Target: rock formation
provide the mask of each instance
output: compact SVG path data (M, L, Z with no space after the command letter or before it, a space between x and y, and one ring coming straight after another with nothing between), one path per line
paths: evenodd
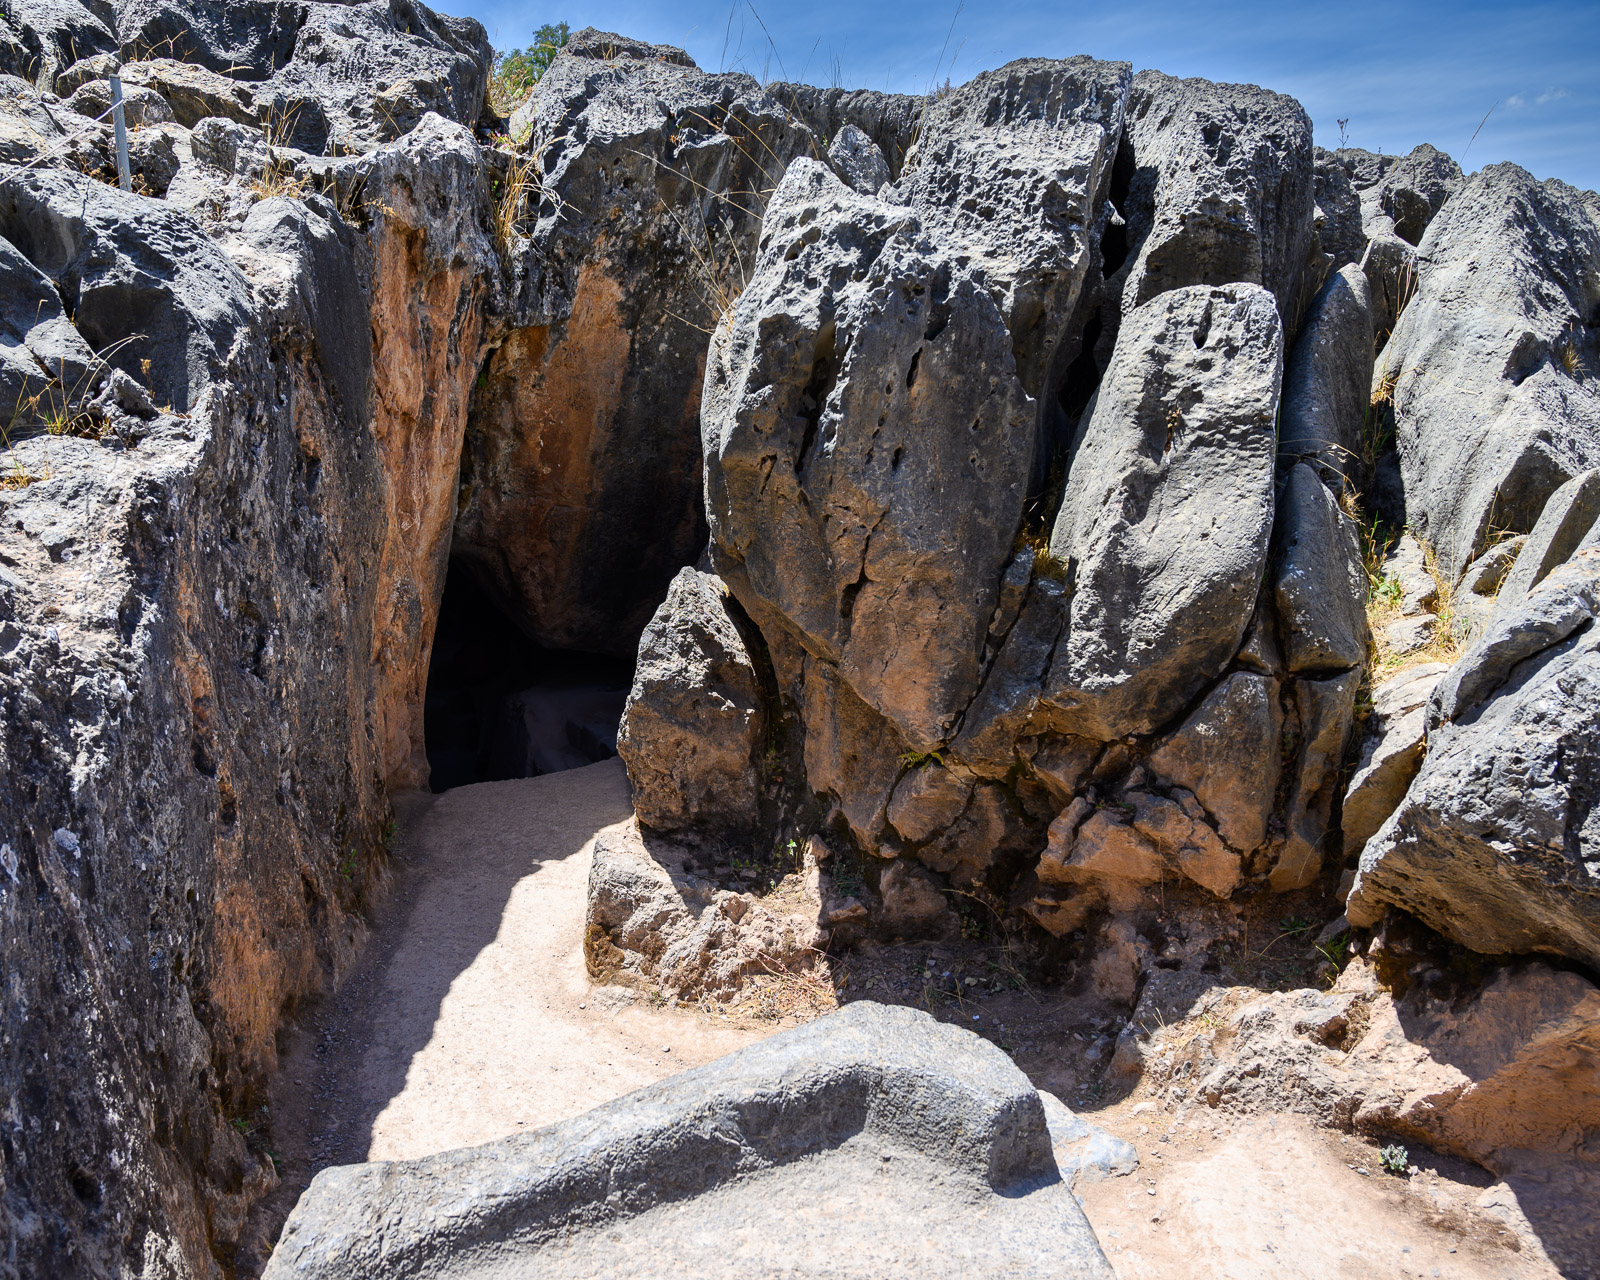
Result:
M1111 1280L1113 1274L1071 1191L1075 1147L1090 1129L1055 1099L1046 1100L1001 1051L971 1033L937 1024L923 1012L862 1002L545 1130L416 1161L348 1166L321 1173L300 1202L266 1271L267 1280L403 1273L448 1276L537 1265L541 1275L621 1277L642 1272L745 1277L780 1266L839 1276L964 1276L998 1267L1006 1274ZM923 1208L912 1218L902 1213L911 1196ZM774 1219L774 1198L791 1208Z
M1317 149L1292 98L1083 58L1016 61L928 99L704 73L681 49L579 31L508 120L484 105L492 55L482 27L414 4L33 0L0 11L0 895L9 982L0 1039L0 1259L19 1274L222 1275L234 1270L244 1214L276 1176L251 1127L285 1019L348 969L385 882L395 794L428 782L423 707L446 572L468 573L531 642L639 660L619 736L639 824L596 850L587 951L596 971L691 998L723 998L774 955L800 966L826 946L960 936L963 894L1131 1008L1179 1000L1204 967L1150 970L1152 924L1274 900L1344 902L1358 944L1414 919L1468 953L1528 955L1463 995L1477 1010L1538 1007L1535 1032L1465 1085L1440 1064L1441 1111L1388 1100L1382 1122L1490 1164L1506 1144L1485 1118L1552 1062L1591 1062L1600 931L1593 643L1600 578L1600 198L1501 164L1470 175L1428 146L1401 158ZM1074 1127L1008 1078L995 1103L1023 1163L997 1174L985 1150L915 1154L954 1178L1049 1177L1049 1136ZM1004 1208L1100 1268L1069 1198L1040 1184ZM793 852L792 911L701 872ZM1385 631L1370 673L1370 569L1416 643L1455 665L1419 667ZM606 1169L601 1130L656 1142L639 1100L532 1144L590 1134ZM123 78L134 190L117 187L110 75ZM321 1267L313 1197L283 1267ZM422 1180L479 1176L482 1153L404 1173ZM357 1170L325 1183L377 1197L382 1174ZM1262 1016L1294 1022L1305 993Z

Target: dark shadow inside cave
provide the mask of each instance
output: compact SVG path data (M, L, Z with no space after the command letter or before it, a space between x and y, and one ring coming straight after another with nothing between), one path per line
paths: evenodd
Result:
M537 776L595 763L615 755L617 731L632 676L632 662L612 656L543 648L528 638L483 589L467 566L453 559L448 571L433 648L424 707L425 742L434 793L471 783Z

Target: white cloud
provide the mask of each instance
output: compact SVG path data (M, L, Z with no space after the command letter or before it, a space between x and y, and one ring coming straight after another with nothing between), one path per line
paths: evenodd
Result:
M1536 100L1537 105L1543 105L1549 102L1558 100L1569 96L1570 91L1563 87L1551 86L1541 93Z
M1512 109L1519 109L1527 105L1524 97L1520 95L1512 95L1505 100L1506 107Z

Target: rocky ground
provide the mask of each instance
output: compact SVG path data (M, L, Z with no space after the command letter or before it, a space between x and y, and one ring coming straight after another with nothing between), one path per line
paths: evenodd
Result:
M1172 1102L1111 1065L1127 1010L1060 974L1054 982L1023 968L1005 946L977 939L896 947L865 945L829 964L825 990L810 977L758 984L732 1008L712 1001L668 1009L631 988L592 983L581 944L593 838L609 825L628 822L628 794L620 766L614 762L535 779L473 786L413 800L397 841L393 890L359 966L339 991L287 1034L275 1087L250 1136L276 1158L283 1181L254 1213L252 1273L263 1263L284 1217L316 1170L366 1160L404 1160L492 1141L558 1122L856 999L908 1005L980 1034L1006 1051L1037 1085L1136 1146L1141 1166L1133 1176L1079 1184L1079 1195L1114 1268L1126 1280L1190 1276L1445 1275L1469 1280L1557 1276L1539 1238L1560 1224L1530 1224L1514 1188L1465 1162L1414 1149L1418 1171L1402 1179L1382 1169L1375 1139L1327 1131L1291 1111L1219 1116L1201 1100ZM1281 930L1244 950L1237 975L1265 988L1292 991L1314 955L1303 931ZM1207 1030L1197 1020L1180 1020L1168 1034L1190 1038ZM1342 1225L1352 1220L1372 1224L1357 1239Z

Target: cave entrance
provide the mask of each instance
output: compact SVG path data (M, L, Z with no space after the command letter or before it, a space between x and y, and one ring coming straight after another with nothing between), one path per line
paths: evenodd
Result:
M424 707L425 745L434 793L470 783L530 777L596 763L615 755L617 732L633 672L632 662L612 656L544 648L529 639L484 590L465 563L450 561L431 658Z

